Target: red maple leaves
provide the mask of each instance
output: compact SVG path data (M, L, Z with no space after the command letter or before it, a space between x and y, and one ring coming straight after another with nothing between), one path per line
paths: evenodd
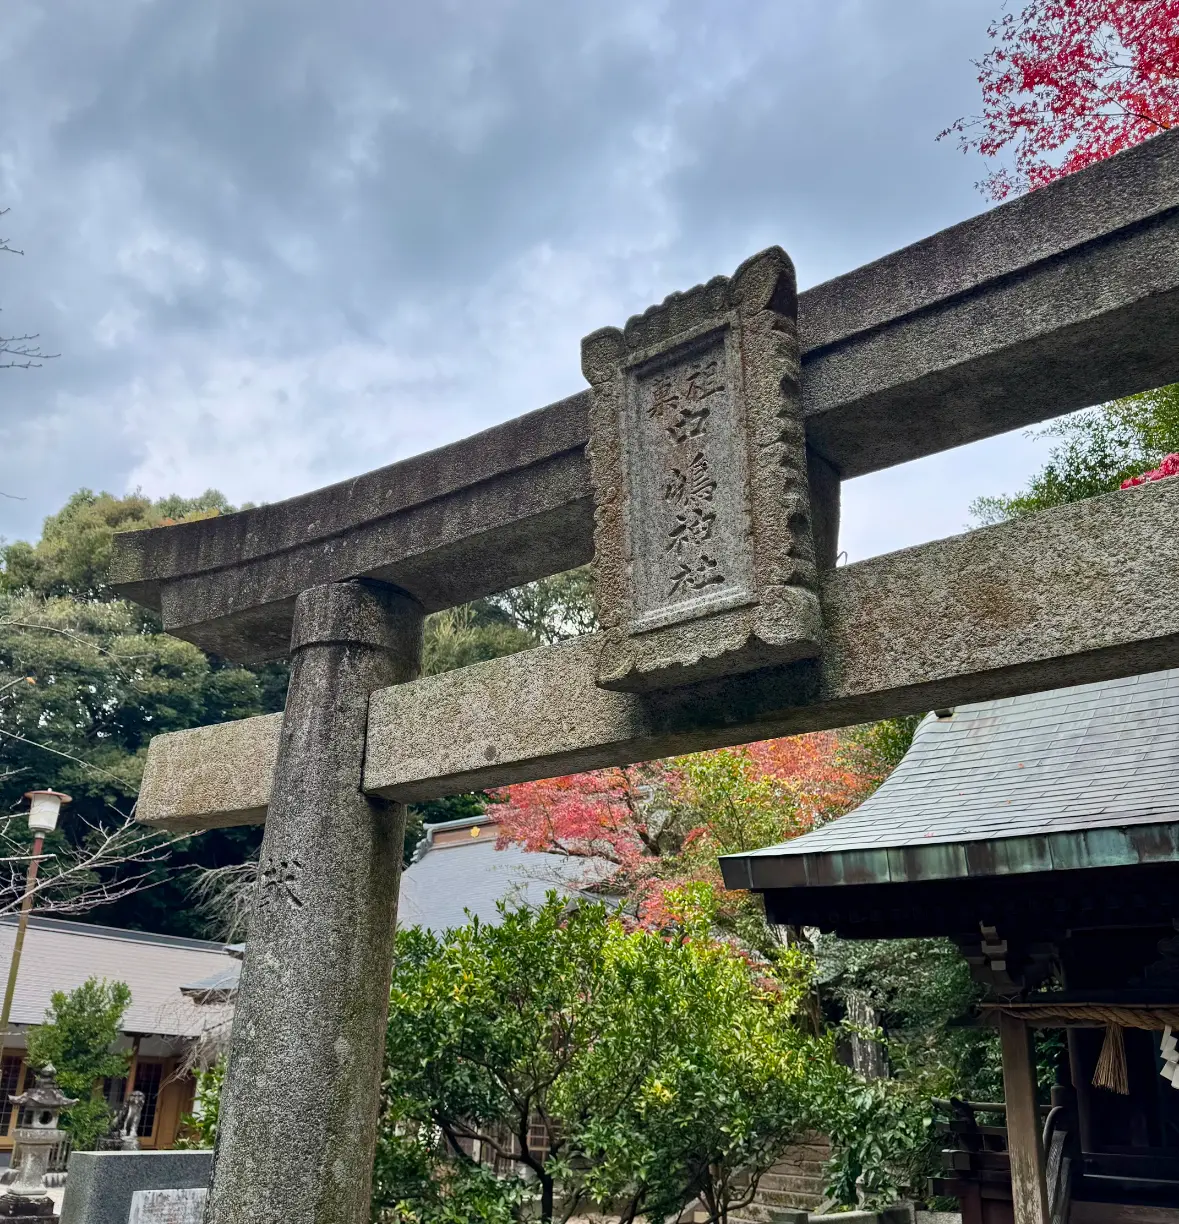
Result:
M1147 139L1179 123L1179 0L1030 0L1019 13L1008 13L987 31L994 45L978 66L983 95L983 114L972 121L960 120L941 135L958 132L962 149L993 157L1012 147L1014 166L994 171L979 186L996 201L1042 185Z
M495 807L500 846L514 844L530 850L603 860L614 866L609 888L630 896L640 921L658 926L668 917L668 898L689 884L707 885L718 900L723 892L717 855L752 849L790 838L857 804L880 779L865 776L844 762L835 732L820 732L623 768L612 768L511 786L501 792L502 804Z
M1161 480L1179 475L1179 454L1173 453L1165 457L1159 467L1123 481L1120 487L1126 489L1147 483Z

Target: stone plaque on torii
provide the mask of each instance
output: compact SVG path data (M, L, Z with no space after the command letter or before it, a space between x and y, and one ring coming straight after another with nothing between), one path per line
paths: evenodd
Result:
M243 968L207 1218L215 1224L361 1224L367 1217L405 805L453 793L1179 665L1179 480L1141 487L836 569L840 481L1115 397L1179 380L1179 132L1166 135L798 296L789 258L777 248L582 344L588 391L439 450L299 498L229 516L116 537L115 587L161 612L166 630L239 663L291 656L286 712L154 739L138 807L141 820L178 831L266 820L253 922ZM601 633L419 680L424 614L591 561L597 562ZM1016 1203L1018 1224L1042 1224L1035 1194Z

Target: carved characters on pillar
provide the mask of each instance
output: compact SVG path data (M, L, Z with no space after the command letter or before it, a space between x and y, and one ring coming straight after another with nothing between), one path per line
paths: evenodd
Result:
M708 399L726 389L720 378L720 362L716 359L689 363L686 371L679 371L680 378L675 375L660 376L653 381L652 394L648 414L664 423L667 433L673 442L679 444L704 435L711 409Z
M595 500L595 561L599 619L604 629L598 681L603 687L643 691L817 655L822 636L799 390L799 363L793 266L777 247L746 262L731 279L718 278L629 320L624 330L604 329L583 340L583 369L593 389L589 453Z
M304 866L297 856L281 857L266 855L259 868L257 905L261 913L273 912L281 908L302 909L304 905L301 880Z

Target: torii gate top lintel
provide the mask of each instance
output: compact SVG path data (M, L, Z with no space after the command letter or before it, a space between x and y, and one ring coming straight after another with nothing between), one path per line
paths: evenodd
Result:
M1143 488L835 569L839 478L1179 377L1179 133L1170 133L815 289L794 299L790 259L776 251L586 340L582 360L594 389L466 440L318 492L230 516L117 537L116 581L127 594L162 608L166 628L230 658L249 659L287 654L296 595L320 583L365 576L409 592L427 611L598 557L604 634L393 687L373 697L363 782L367 792L410 803L489 786L1143 671L1179 664L1179 533L1172 529L1176 489ZM156 738L138 804L141 819L167 827L196 828L260 821L266 815L281 720L275 716ZM596 550L593 488L600 490Z
M833 565L840 481L1179 378L1179 134L1169 133L798 295L798 341L802 367L799 408L806 429L819 565ZM113 577L119 591L162 612L167 630L239 663L286 656L296 595L313 584L367 575L410 592L430 612L585 563L593 554L592 494L587 456L591 394L583 392L459 442L305 495L230 516L117 537Z

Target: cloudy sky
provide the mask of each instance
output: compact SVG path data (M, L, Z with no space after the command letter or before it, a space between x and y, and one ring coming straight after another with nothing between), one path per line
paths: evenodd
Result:
M444 443L580 389L579 337L711 276L775 241L792 252L805 288L982 210L981 164L933 137L947 123L978 108L973 66L1001 0L437 0L314 0L7 0L0 35L0 204L10 208L0 231L26 254L0 260L1 329L37 331L59 358L34 371L0 371L0 489L25 500L0 499L0 536L29 537L74 488L193 494L214 485L235 501L278 499ZM854 559L962 529L973 496L1018 488L1044 451L1017 435L846 484L844 546Z

